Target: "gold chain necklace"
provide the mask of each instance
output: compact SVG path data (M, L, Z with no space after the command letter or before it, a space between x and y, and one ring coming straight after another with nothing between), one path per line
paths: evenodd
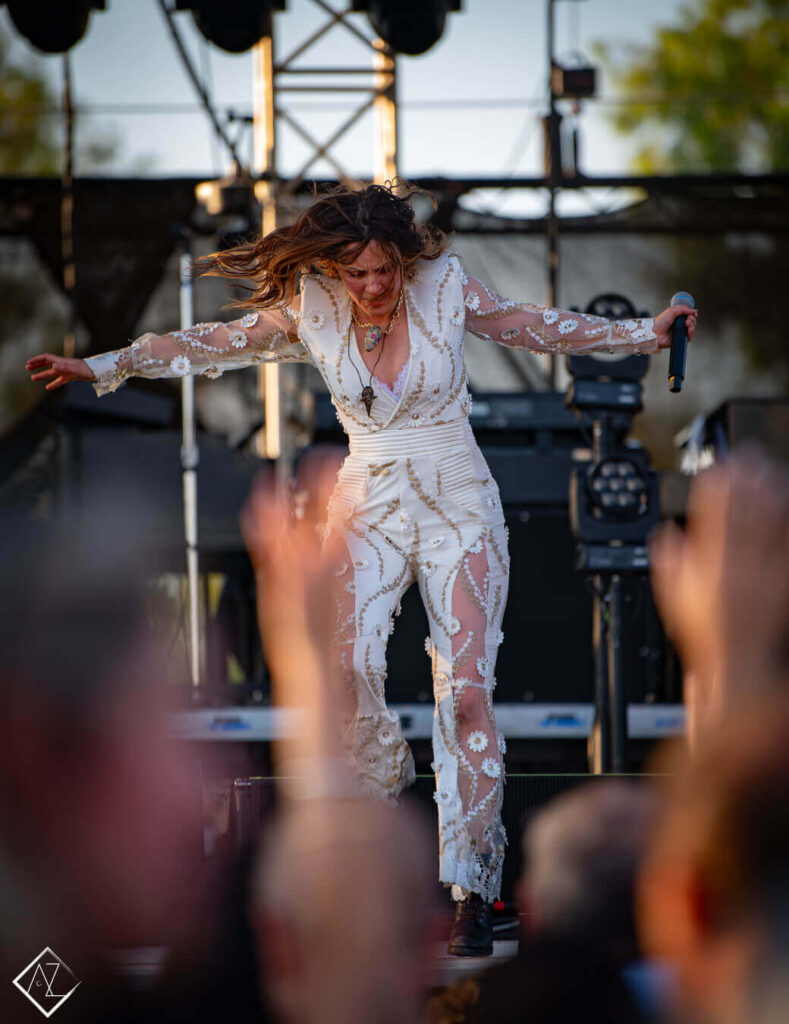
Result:
M364 341L364 347L366 352L370 352L387 336L391 333L399 316L401 306L403 299L403 290L401 286L400 293L395 307L392 314L388 327L384 328L371 322L369 323L362 323L356 318L355 305L352 300L351 307L351 311L353 323L357 326L366 330Z
M371 408L373 402L377 397L372 387L372 381L375 371L383 353L384 347L383 342L370 374L368 385L364 385L361 374L352 357L351 352L351 348L353 332L352 327L349 326L348 335L348 357L359 379L362 389L360 397L367 411L368 417L371 417Z

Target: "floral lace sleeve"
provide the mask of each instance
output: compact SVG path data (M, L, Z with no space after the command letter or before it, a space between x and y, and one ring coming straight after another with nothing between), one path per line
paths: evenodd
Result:
M197 324L190 328L159 335L147 332L124 348L85 359L95 376L94 388L99 396L114 391L130 376L140 376L149 378L172 377L200 374L213 378L221 376L224 371L238 369L262 362L281 361L311 362L309 354L296 333L301 313L289 307L250 312L231 323L214 322Z
M479 337L515 348L523 348L539 352L579 354L603 350L612 351L623 349L633 352L654 353L659 348L652 318L611 321L604 318L513 301L491 291L479 281L463 274L466 329Z

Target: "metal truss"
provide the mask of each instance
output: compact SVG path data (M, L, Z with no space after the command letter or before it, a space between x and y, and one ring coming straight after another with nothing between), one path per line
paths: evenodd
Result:
M374 180L381 181L397 177L396 59L393 51L382 40L372 37L350 21L348 11L338 11L325 0L304 0L314 4L327 15L327 20L281 59L275 54L275 36L263 38L255 49L254 144L254 170L265 178L258 186L259 197L264 205L264 231L276 222L276 204L285 201L297 192L314 164L323 158L333 169L341 182L352 178L335 154L334 147L365 114L372 112L374 120ZM328 139L321 141L287 106L287 96L311 94L322 96L357 94L360 101ZM369 51L371 62L365 65L329 66L304 64L301 59L332 31L346 30ZM277 138L279 125L287 125L311 150L310 156L292 176L285 178L278 173Z
M397 116L396 61L394 53L383 41L368 35L348 19L349 12L336 10L327 0L309 0L326 14L326 20L283 58L277 58L274 35L261 39L254 51L254 170L259 177L254 192L262 207L262 234L273 231L282 216L292 215L294 196L303 187L307 173L321 158L330 165L341 182L352 179L332 149L362 117L372 111L374 122L374 181L384 181L397 177ZM286 425L299 405L296 377L277 364L264 364L259 371L258 391L266 413L265 428L258 437L259 454L280 460L284 473L294 451ZM359 94L359 103L327 140L322 141L287 107L287 96L309 94ZM301 59L333 30L344 30L354 36L368 51L372 60L367 65L327 66L303 64ZM279 175L277 138L279 125L287 125L312 151L294 175L285 178Z

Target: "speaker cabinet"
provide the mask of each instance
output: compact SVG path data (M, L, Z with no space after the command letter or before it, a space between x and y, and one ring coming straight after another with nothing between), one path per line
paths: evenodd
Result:
M505 779L502 820L508 836L509 845L504 865L501 899L512 905L515 898L515 885L522 869L521 841L524 829L533 815L557 797L581 784L603 785L617 776L605 776L578 774L508 774ZM240 850L256 842L261 831L271 819L276 803L276 780L272 778L247 778L235 780L233 791L231 825L236 845ZM437 810L433 798L435 783L432 775L420 775L404 797L422 809L431 826L435 844L433 850L437 872L438 857Z

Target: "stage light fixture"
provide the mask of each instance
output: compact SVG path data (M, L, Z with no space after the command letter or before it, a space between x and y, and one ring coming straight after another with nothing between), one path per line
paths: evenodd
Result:
M447 13L461 11L461 0L351 0L350 11L365 12L376 34L396 52L414 56L424 53L438 41L443 34Z
M594 463L587 476L587 489L592 505L592 514L597 518L608 516L625 519L634 519L647 513L648 486L646 478L641 468L633 460L619 456L613 456Z
M270 36L272 32L272 13L286 10L286 0L175 0L175 11L189 10L197 27L206 39L222 49L232 53L240 53L250 49L264 36Z
M571 524L585 567L600 553L619 569L641 568L645 557L643 546L650 531L658 523L659 499L657 475L650 465L648 453L636 442L627 439L633 417L643 406L642 380L648 368L649 356L634 355L614 360L592 355L569 357L567 362L572 378L567 394L567 404L580 416L591 419L593 448L573 470L570 483L570 506ZM636 309L626 297L610 292L595 298L586 309L586 313L613 319L628 319L636 316ZM615 552L610 545L620 545Z
M556 99L586 99L593 98L596 93L596 71L595 67L588 65L565 67L553 62L551 70L551 82L554 95Z
M48 54L65 53L84 37L92 10L106 10L106 0L72 0L66 3L61 0L5 0L9 16L17 31L37 49Z

